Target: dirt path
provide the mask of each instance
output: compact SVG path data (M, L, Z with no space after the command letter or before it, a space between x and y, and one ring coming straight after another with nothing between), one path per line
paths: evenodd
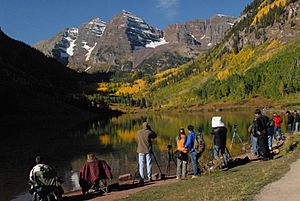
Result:
M131 183L127 185L123 184L119 187L123 189L121 190L113 191L103 195L96 194L88 195L82 195L80 191L69 193L64 196L63 201L81 201L85 200L94 201L110 201L128 197L129 196L134 193L147 189L151 187L159 186L163 185L167 185L178 181L174 177L164 180L158 180L151 182L146 182L143 187L137 184L133 185Z
M256 201L273 201L277 200L290 201L299 201L300 199L300 159L297 160L297 161L291 164L291 168L289 172L286 173L284 177L283 177L277 181L267 185L262 190L254 199Z
M94 201L111 201L119 199L128 197L133 194L149 188L152 187L164 185L168 185L176 182L179 181L175 179L175 176L171 176L173 177L169 177L165 180L156 180L152 182L146 182L144 186L141 186L137 184L137 183L133 185L132 182L126 183L121 184L121 185L116 187L112 186L112 191L108 193L103 195L97 194L82 195L80 191L71 192L66 194L64 194L64 198L63 201L81 201L85 200ZM257 162L256 160L252 158L252 154L250 152L234 157L245 158L247 155L253 162Z

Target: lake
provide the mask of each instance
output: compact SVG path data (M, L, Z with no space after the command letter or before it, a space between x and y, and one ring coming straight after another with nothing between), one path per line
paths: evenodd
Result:
M73 125L69 122L59 122L39 121L27 123L14 123L4 126L3 130L5 132L0 143L1 148L0 159L1 166L0 177L1 184L0 195L0 200L30 200L30 196L27 192L29 188L28 183L27 185L29 172L34 165L34 160L36 155L42 155L51 166L55 167L59 175L64 177L63 189L67 192L80 189L78 181L79 171L85 162L86 153L90 152L94 152L98 159L103 159L111 166L114 179L112 182L116 182L119 175L131 173L133 176L137 167L136 138L136 132L140 129L143 121L147 120L152 128L158 135L157 139L154 142L154 153L163 172L166 170L168 159L168 145L172 145L175 149L175 139L179 128L183 127L186 129L189 124L194 125L196 131L200 126L203 130L205 140L208 147L211 143L211 118L214 116L222 116L228 130L228 137L227 146L229 146L232 138L234 124L238 124L238 132L244 142L249 142L250 137L247 130L254 117L252 109L251 111L225 112L178 112L142 114L126 114L118 117L94 119L81 123L77 125ZM236 143L233 147L233 154L238 155L241 151L242 144ZM175 166L172 162L170 174L175 174ZM153 160L153 172L158 172L157 166Z

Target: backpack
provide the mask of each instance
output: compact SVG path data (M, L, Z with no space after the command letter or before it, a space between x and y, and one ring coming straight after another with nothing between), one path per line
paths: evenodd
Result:
M202 134L198 133L200 134L195 134L194 145L195 152L199 154L203 152L204 152L204 151L206 147L204 139Z

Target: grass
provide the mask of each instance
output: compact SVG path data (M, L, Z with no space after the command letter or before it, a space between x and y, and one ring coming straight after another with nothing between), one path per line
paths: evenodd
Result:
M245 165L236 167L224 172L220 172L209 175L202 176L197 179L182 180L173 184L154 187L134 194L122 200L128 201L135 200L162 200L166 201L170 200L208 200L212 201L216 200L232 200L230 201L252 200L257 193L266 185L281 178L290 168L290 164L300 157L300 147L295 148L295 144L297 145L300 141L300 135L290 137L286 142L286 144L283 148L283 152L273 160L265 162L252 162Z

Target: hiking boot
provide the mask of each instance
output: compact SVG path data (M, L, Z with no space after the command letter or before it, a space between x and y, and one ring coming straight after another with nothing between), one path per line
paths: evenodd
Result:
M198 175L194 175L190 178L194 179L200 177Z
M140 180L138 184L140 185L144 185L144 181L142 180Z
M181 178L178 176L177 175L176 180L179 180Z

